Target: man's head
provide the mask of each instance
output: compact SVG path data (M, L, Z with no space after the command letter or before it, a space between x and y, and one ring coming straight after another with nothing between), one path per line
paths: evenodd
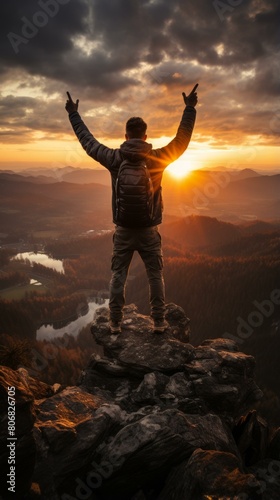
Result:
M146 140L147 138L146 132L147 128L147 125L142 118L138 117L132 117L127 121L126 126L126 132L125 136L127 140L135 138Z

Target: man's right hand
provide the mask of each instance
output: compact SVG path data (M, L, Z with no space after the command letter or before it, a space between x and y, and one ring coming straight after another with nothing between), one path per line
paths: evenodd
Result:
M68 100L66 101L65 108L69 114L70 114L77 111L78 109L79 99L76 100L76 103L74 103L71 96L69 92L66 92L68 97Z
M182 93L184 101L186 106L190 106L195 107L198 101L196 90L198 86L198 84L196 84L188 96L186 96L186 94L184 92Z

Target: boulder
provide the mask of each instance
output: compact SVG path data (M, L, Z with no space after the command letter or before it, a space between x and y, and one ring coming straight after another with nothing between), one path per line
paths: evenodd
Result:
M124 316L122 324L122 331L121 335L111 335L109 327L109 310L104 307L97 311L93 325L92 323L91 331L97 344L103 347L105 355L115 360L120 365L126 368L130 375L141 376L152 371L160 371L164 373L173 373L179 370L182 370L185 364L194 358L194 347L187 343L177 340L176 336L181 335L185 336L186 326L188 320L184 314L174 305L169 305L167 316L172 323L163 334L159 335L153 334L153 323L151 318L138 314L136 306L132 305L124 307ZM174 315L179 314L179 321L178 326L174 325Z
M188 461L184 461L178 466L173 468L168 476L165 484L157 500L185 500L220 499L235 500L243 498L253 500L261 499L260 490L261 484L256 479L253 474L247 474L242 471L242 465L236 456L232 453L214 450L208 450L196 449Z
M103 347L105 355L100 359L93 357L81 383L89 389L92 384L109 391L116 399L116 393L120 387L122 396L117 402L125 409L136 410L136 404L160 404L164 409L174 407L192 413L200 413L214 412L225 417L231 426L263 395L254 382L255 361L253 357L238 351L237 344L228 339L212 339L204 342L201 346L195 347L188 343L185 333L190 322L181 307L168 303L166 317L171 325L164 334L158 335L154 334L151 318L137 313L135 305L125 306L121 335L111 335L109 328L109 309L105 307L97 310L91 330L95 341ZM163 385L163 375L170 378L165 378L165 385ZM178 336L182 336L184 341L178 340Z
M192 415L187 415L177 410L165 410L167 411L154 413L144 417L132 424L127 425L119 431L111 442L103 448L100 461L105 460L115 465L112 474L102 486L101 491L105 499L124 498L135 491L136 484L146 487L151 482L155 483L168 473L170 468L188 458L196 448L217 449L238 454L238 450L231 434L218 416L210 414L204 416Z
M233 429L233 435L237 443L240 452L243 458L243 462L247 467L254 464L265 458L268 445L268 426L265 420L257 415L255 410L250 412L241 418Z
M13 498L16 500L21 500L31 487L33 470L34 470L36 449L32 430L35 419L34 402L34 396L30 389L23 380L19 372L10 368L4 366L0 366L0 411L1 419L0 442L0 468L2 477L0 483L0 494L4 499ZM12 487L12 484L7 484L7 474L11 474L11 467L15 466L16 478L15 482L16 486L15 491L7 489ZM12 416L8 417L8 406L10 415L14 408L15 417L15 421ZM10 431L8 425L8 418L13 425L14 422L15 432L12 425L9 423Z
M239 351L237 344L228 339L210 339L195 347L189 343L189 320L182 309L174 304L167 304L166 316L169 326L163 334L154 334L152 319L139 313L133 304L125 307L121 335L111 335L109 328L109 310L105 306L97 310L91 330L97 344L102 347L99 354L94 353L75 387L50 386L30 377L26 369L16 371L3 367L0 371L1 450L0 465L7 462L5 453L7 421L7 387L16 387L17 469L17 499L70 500L81 498L92 500L185 500L225 500L258 499L262 488L265 500L277 498L279 480L277 455L279 451L279 429L268 443L270 432L265 423L252 409L262 395L254 380L254 358Z
M49 385L43 382L30 376L27 369L21 367L16 370L24 384L28 387L36 400L50 397L58 392L63 389L60 384Z
M68 489L69 476L74 479L79 476L80 470L88 464L94 451L103 440L109 435L113 428L118 429L123 419L121 409L116 405L110 405L99 396L92 395L78 387L67 387L66 389L50 398L38 403L36 410L37 416L34 432L37 451L37 459L33 479L39 484L42 491L52 499L60 487Z

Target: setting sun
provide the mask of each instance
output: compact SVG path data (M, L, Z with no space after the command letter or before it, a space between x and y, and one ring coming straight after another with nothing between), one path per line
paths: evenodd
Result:
M178 179L181 179L187 176L191 171L195 169L192 164L188 160L180 158L169 165L166 170L167 171L174 177Z

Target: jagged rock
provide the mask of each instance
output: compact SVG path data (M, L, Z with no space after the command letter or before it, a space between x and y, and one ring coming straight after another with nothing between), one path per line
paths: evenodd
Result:
M237 343L232 340L224 338L218 338L214 339L208 339L203 341L201 345L202 346L211 347L216 350L218 350L234 352L240 351L239 350Z
M40 489L26 494L26 500L42 494L42 500L72 500L77 497L92 500L180 500L187 499L212 500L254 500L263 482L253 483L254 475L259 477L263 470L256 468L245 472L241 462L251 445L257 451L254 460L262 456L266 448L267 432L260 420L249 416L243 419L247 426L238 425L239 435L235 423L262 396L254 381L254 358L238 351L238 345L228 339L212 339L195 348L188 343L189 321L183 310L174 304L167 305L166 316L169 326L164 334L155 336L151 319L138 313L133 304L125 308L121 335L110 335L108 323L109 311L105 306L96 311L92 332L98 344L103 346L103 352L94 354L81 376L77 386L64 388L38 383L22 369L17 372L4 368L0 373L0 407L4 432L0 436L3 444L6 426L6 407L7 385L15 385L19 421L18 461L19 478L24 465L24 483L19 483L21 493L26 492L32 481ZM279 435L275 434L268 449L274 458L279 448ZM267 482L266 491L272 492L273 500L278 482L275 470L273 484ZM37 458L33 475L34 445L36 445ZM273 467L264 461L260 467ZM240 447L240 452L234 439L233 432Z
M134 341L134 339L129 333L125 343L122 342L122 349L118 357L119 362L130 369L132 373L138 373L136 374L147 373L155 370L165 373L172 373L183 370L185 364L193 359L194 355L194 348L189 344L181 344L178 340L164 339L162 336L158 341L154 337L150 338L142 338L142 344Z
M233 435L237 443L239 450L242 455L244 463L247 467L265 458L268 444L268 427L266 422L258 416L256 410L249 412L246 416L242 417L233 429Z
M0 411L1 419L0 442L0 468L3 478L0 483L0 493L5 499L10 497L17 500L21 500L24 494L28 492L32 483L31 479L35 463L35 444L32 432L35 416L33 404L34 397L28 386L24 383L20 374L16 371L4 366L0 366ZM15 406L10 407L15 409L15 431L14 436L8 435L8 388L15 387ZM16 462L16 493L11 492L9 497L7 481L7 474L10 473L10 466L14 463L8 464L8 458L12 457L13 449L13 442L15 447L14 451ZM8 436L10 438L17 438L14 440L7 440Z
M103 346L105 355L118 361L122 366L126 367L131 374L139 375L156 370L166 373L171 373L183 369L184 364L192 360L194 356L194 348L189 344L183 343L176 339L176 336L183 335L186 341L186 325L188 321L185 315L183 320L181 308L172 304L167 309L167 315L171 322L175 322L174 315L180 315L178 327L173 324L161 336L153 334L153 323L151 318L137 313L137 308L133 305L124 307L124 318L122 324L122 332L120 336L111 335L109 328L108 321L109 314L104 308L95 316L91 331L97 343Z
M172 332L173 337L183 342L189 343L190 325L190 320L186 315L183 308L173 303L166 304L165 318L169 324L169 333ZM124 316L122 324L124 331L129 324L132 329L136 330L140 333L142 333L142 327L145 331L147 328L152 332L153 324L151 318L138 314L138 310L135 304L125 305L123 310ZM98 324L107 323L109 322L109 309L106 307L101 307L95 313L94 322Z
M173 304L168 304L166 316L171 325L163 335L153 335L151 319L137 313L137 309L133 304L125 308L122 332L119 336L110 334L108 323L109 309L104 307L97 312L91 329L96 342L102 345L106 354L102 360L92 359L82 383L87 387L91 384L110 391L116 398L116 391L125 383L125 379L129 379L129 391L122 391L123 397L117 401L122 407L131 411L135 410L135 404L160 404L163 408L176 407L188 412L202 414L211 411L224 416L231 425L263 395L253 380L255 364L254 358L238 351L237 344L228 339L212 339L195 348L189 344L174 338L174 329L178 320L180 335L183 335L189 321L182 309ZM159 377L156 373L170 377L166 382L165 387L156 384ZM142 382L137 385L137 378ZM155 381L152 388L151 380ZM152 380L150 374L154 373Z
M120 408L116 405L109 405L100 397L94 396L77 387L69 387L51 398L39 403L36 410L37 416L34 433L36 442L38 456L33 479L40 485L41 490L52 498L57 488L64 484L68 475L77 473L89 461L93 451L109 434L113 428L118 429L123 418Z
M168 477L165 485L157 500L182 500L223 499L229 500L243 498L253 500L262 498L259 493L261 484L255 478L252 474L244 474L241 468L240 462L235 455L231 453L219 451L196 449L188 461L182 462L179 466L175 467Z
M164 391L166 387L169 382L169 377L159 372L152 372L145 375L143 380L139 386L132 393L132 398L134 402L139 404L142 406L148 404L156 404L160 403L160 397Z
M190 337L190 319L186 315L184 310L179 306L173 303L166 304L165 318L169 324L172 332L173 337L180 341L184 343L189 343Z
M84 371L79 381L79 386L83 388L88 392L94 395L100 396L110 404L116 403L121 405L124 409L133 411L135 409L131 399L131 392L139 386L139 377L132 376L126 368L122 366L115 360L110 360L105 357L101 358L93 354L87 367Z
M228 451L238 454L237 448L231 434L217 415L194 416L185 414L176 410L167 410L160 413L151 414L132 424L126 426L118 432L110 444L103 448L101 459L115 464L114 471L111 476L101 488L102 493L106 499L126 498L126 495L135 493L135 485L142 486L160 479L174 465L189 457L195 449L200 447Z
M33 395L34 399L40 399L47 398L53 395L60 390L60 384L55 384L55 386L51 386L39 380L37 380L30 376L27 370L23 368L18 368L17 372L23 382L30 390Z
M198 346L195 350L195 359L185 366L185 370L193 384L195 395L207 404L208 409L217 412L225 417L232 423L251 407L257 401L262 397L262 393L255 383L253 378L255 363L253 357L236 351L236 345L229 341L223 342L223 338L210 343L210 340L207 345ZM226 346L227 350L221 350ZM213 349L216 344L217 349Z
M271 438L268 448L267 453L267 457L272 458L270 459L280 460L280 427L276 429L275 429Z

